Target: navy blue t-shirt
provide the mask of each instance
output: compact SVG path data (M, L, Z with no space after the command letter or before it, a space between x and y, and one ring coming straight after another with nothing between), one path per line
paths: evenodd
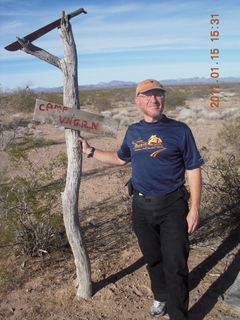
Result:
M141 120L140 122L130 125L126 133L123 143L117 153L119 158L127 162L131 162L132 168L132 179L133 187L144 194L166 194L173 191L185 183L185 170L190 170L200 167L204 162L200 155L190 128L184 123L168 118L164 114L162 119L157 122L151 123Z

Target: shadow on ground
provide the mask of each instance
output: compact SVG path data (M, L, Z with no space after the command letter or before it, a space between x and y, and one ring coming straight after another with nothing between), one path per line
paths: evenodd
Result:
M232 262L225 271L208 289L198 302L193 305L189 312L189 320L201 320L212 310L219 299L223 299L223 295L227 290L233 283L237 276L240 268L240 257L239 252ZM189 282L190 284L190 290L194 289L208 272L210 270L222 259L232 250L239 244L240 236L239 232L239 228L234 229L222 243L215 252L211 255L195 268L194 268L190 274Z
M94 208L90 207L85 210L84 218L92 216L93 220L88 221L83 228L85 241L89 251L91 259L95 259L101 256L112 261L118 259L124 249L133 246L136 240L132 230L131 221L131 199L122 197L109 198L97 204ZM204 294L192 307L189 312L189 320L202 320L212 310L219 299L222 299L225 293L235 280L240 268L240 258L238 254L224 272L208 289ZM190 291L198 286L211 269L215 266L235 248L239 244L240 236L238 227L236 226L222 242L215 252L213 253L191 271L189 278ZM95 295L98 291L112 283L114 283L139 269L145 264L142 257L124 269L114 273L107 278L93 284L93 292ZM99 174L104 174L104 169L100 172L89 172L90 175ZM195 242L203 241L203 235L200 240ZM204 237L204 239L208 239L208 236Z
M122 253L124 249L130 246L134 241L134 236L131 223L131 203L129 198L121 196L113 198L111 197L100 202L93 208L93 207L86 208L83 216L82 229L85 243L88 249L91 259L95 259L101 257L108 259L113 258ZM85 219L88 219L85 224L84 221Z
M136 261L132 264L123 270L120 271L110 276L109 277L98 282L93 284L93 294L95 294L100 290L110 284L118 281L124 277L134 272L140 268L145 264L143 257L142 257Z

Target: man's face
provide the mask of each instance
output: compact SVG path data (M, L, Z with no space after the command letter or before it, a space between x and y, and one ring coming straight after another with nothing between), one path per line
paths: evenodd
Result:
M157 120L160 118L164 108L164 91L157 89L153 89L144 93L140 93L136 98L135 96L135 101L141 108L144 114L144 116L148 118L148 117L154 119L152 120Z

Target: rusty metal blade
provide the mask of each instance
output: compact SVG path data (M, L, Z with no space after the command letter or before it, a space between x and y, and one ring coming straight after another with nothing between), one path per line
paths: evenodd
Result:
M41 28L26 36L23 38L31 42L37 39L55 28L60 27L61 22L61 18ZM16 51L22 48L21 44L17 41L14 42L5 47L6 50L11 51ZM68 15L68 19L70 19L82 13L88 13L82 8L79 9L69 14Z

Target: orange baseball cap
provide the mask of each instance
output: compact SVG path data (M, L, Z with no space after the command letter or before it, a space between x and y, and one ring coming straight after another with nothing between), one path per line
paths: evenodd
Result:
M143 93L153 89L159 89L163 91L166 91L163 87L161 83L156 80L152 79L146 79L139 83L136 88L136 97L139 93Z

